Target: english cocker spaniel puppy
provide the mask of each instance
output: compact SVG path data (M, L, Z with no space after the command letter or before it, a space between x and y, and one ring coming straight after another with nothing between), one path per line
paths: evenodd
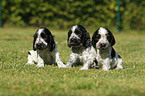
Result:
M60 55L58 51L57 46L54 40L54 38L51 33L47 28L43 27L41 28L39 28L34 35L33 48L33 50L29 51L28 54L28 63L27 61L26 65L31 65L36 63L37 64L36 66L40 67L44 67L44 65L51 65L56 63L58 66L59 67L63 67L65 66L61 60Z
M106 28L101 27L97 29L94 33L92 37L92 43L94 47L95 48L97 53L97 57L96 58L98 62L98 66L101 68L102 65L102 69L106 71L108 71L110 69L115 69L113 68L119 69L123 69L123 61L120 55L118 55L118 54L114 49L112 46L115 44L115 39L113 35L110 30L109 30Z
M83 64L83 68L82 66L81 70L86 70L90 68L90 67L94 62L96 56L96 52L92 45L90 38L90 35L89 34L84 27L80 25L75 25L77 26L73 26L68 33L68 40L67 38L68 47L71 47L71 52L69 60L66 65L66 68L70 68L72 65L77 64Z

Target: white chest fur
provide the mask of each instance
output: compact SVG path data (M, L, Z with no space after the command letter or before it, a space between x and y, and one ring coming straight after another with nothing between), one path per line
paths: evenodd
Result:
M98 64L100 67L101 68L106 71L108 71L110 69L115 69L113 68L119 69L123 69L122 65L123 63L121 56L120 58L119 56L115 51L115 55L112 59L111 55L112 49L111 47L106 50L102 50L104 51L97 49L97 58Z

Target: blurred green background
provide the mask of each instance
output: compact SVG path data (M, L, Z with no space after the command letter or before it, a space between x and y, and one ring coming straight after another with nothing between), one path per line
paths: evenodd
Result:
M40 26L44 26L59 29L64 29L69 28L73 25L80 24L86 27L93 28L97 28L101 26L105 26L109 28L117 28L117 9L118 11L117 4L117 0L2 0L2 9L1 7L2 13L2 26L4 27L13 26L22 27L31 26L35 26L39 27ZM121 22L121 30L145 30L145 0L120 0Z

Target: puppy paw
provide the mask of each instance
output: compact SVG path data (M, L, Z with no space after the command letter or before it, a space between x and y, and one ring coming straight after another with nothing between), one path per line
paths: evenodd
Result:
M81 70L88 70L88 68L86 68L82 67Z
M36 67L44 67L44 64L37 64Z
M117 70L122 69L123 69L123 66L121 65L116 67Z
M71 68L71 66L70 65L66 65L65 68Z
M62 64L57 67L61 68L66 68L66 65Z
M28 62L24 65L34 65L34 62L30 63L31 62Z
M109 65L103 65L103 66L102 70L106 71L110 71L108 70L112 67Z
M109 68L107 67L103 67L102 70L105 71L109 71Z

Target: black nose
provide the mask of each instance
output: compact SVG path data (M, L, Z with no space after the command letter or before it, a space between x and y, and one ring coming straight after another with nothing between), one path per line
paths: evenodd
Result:
M37 43L36 46L38 49L41 49L43 44L41 43Z
M75 42L79 41L77 39L73 38L71 38L70 41L71 42L75 43Z
M107 44L103 43L99 45L102 47L106 47Z

